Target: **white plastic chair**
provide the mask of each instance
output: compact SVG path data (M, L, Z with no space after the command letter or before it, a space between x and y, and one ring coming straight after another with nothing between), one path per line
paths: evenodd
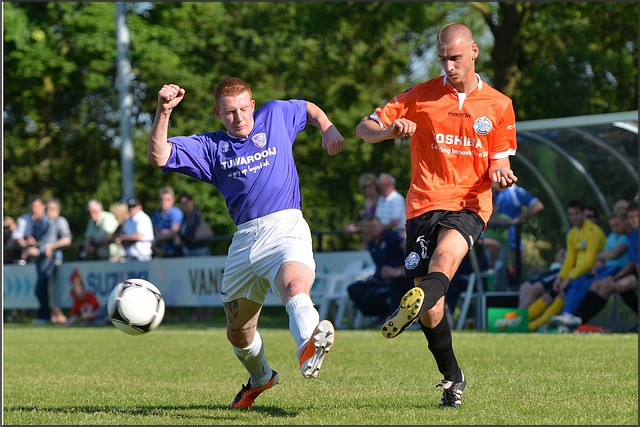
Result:
M320 318L324 319L328 317L331 309L335 307L335 315L333 316L334 326L339 329L349 325L354 321L355 311L347 290L350 284L359 280L363 280L372 275L375 270L375 265L369 266L366 260L353 260L339 273L322 273L316 275L316 279L311 290L312 298L319 307ZM344 322L345 315L348 320L345 326Z

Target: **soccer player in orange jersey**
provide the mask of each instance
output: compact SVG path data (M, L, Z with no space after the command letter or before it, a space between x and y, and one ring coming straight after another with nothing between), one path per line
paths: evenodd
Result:
M411 184L406 199L407 232L405 274L414 279L415 287L405 294L398 309L383 325L382 332L386 338L394 338L418 320L438 367L444 378L438 385L445 389L439 407L460 408L462 393L466 387L466 381L454 354L451 332L444 315L444 295L460 263L485 228L492 211L492 182L499 188L506 188L516 182L517 178L511 169L509 158L516 150L515 113L510 99L484 82L474 70L479 51L469 27L461 23L450 23L442 28L437 36L437 52L445 75L417 85L394 97L385 105L362 119L356 129L357 136L370 143L397 138L411 137L410 147L412 170Z

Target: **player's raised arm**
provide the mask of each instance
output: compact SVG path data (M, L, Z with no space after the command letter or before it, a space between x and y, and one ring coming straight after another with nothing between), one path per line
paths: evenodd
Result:
M376 143L384 140L396 138L402 138L412 136L416 129L416 125L413 121L403 118L395 120L390 126L385 126L380 122L374 120L369 116L365 116L361 121L356 128L356 135L366 142L372 143Z
M342 150L344 143L344 138L331 122L328 118L323 110L312 102L306 101L307 109L307 122L319 128L322 133L322 145L331 156L337 154Z
M185 90L174 84L167 84L162 87L158 94L158 104L152 128L148 140L148 164L155 166L164 166L168 161L171 151L171 145L167 140L167 136L169 120L173 108L179 104L184 96Z

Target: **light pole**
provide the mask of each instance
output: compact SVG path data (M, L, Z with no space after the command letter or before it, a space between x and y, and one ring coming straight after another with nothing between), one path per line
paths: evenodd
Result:
M122 201L126 201L135 195L133 171L134 159L134 153L131 129L132 103L132 97L130 89L131 69L129 58L130 36L126 21L127 11L127 2L115 2L116 12L117 56L117 72L116 83L118 87L119 100L121 152L121 163Z

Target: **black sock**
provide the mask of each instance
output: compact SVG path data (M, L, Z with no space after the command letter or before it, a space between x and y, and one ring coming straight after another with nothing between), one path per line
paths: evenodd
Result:
M421 310L423 312L435 306L435 305L440 298L445 295L448 289L450 282L448 278L444 273L438 272L430 272L423 278L419 284L419 287L424 291L424 301Z
M590 291L585 295L578 309L576 314L581 318L583 324L587 324L606 304L607 300L598 295L596 292Z
M636 313L636 316L638 313L638 303L639 305L638 295L635 290L629 290L624 292L620 293L620 295L624 303Z
M419 322L422 330L428 342L428 347L435 359L439 370L443 375L445 380L456 382L462 382L462 374L457 362L452 345L452 338L451 331L444 315L442 321L434 328L428 328Z

